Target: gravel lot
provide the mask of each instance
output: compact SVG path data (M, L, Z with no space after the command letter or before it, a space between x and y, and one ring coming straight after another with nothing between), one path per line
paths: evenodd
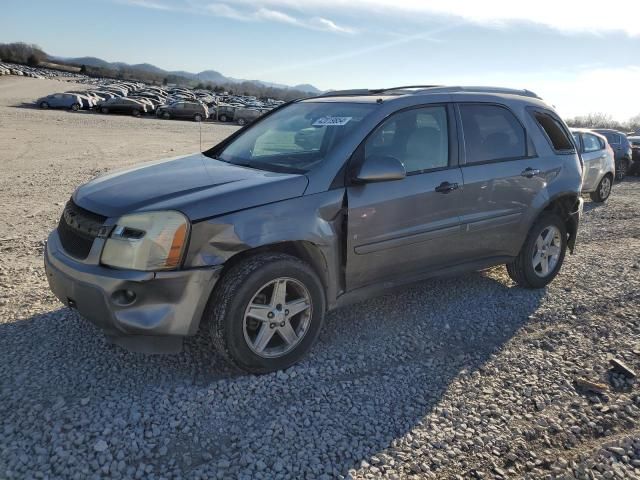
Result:
M86 479L91 478L307 478L640 478L640 398L635 380L609 372L609 357L616 357L638 372L640 363L640 181L633 178L615 186L610 202L600 207L588 201L576 255L568 256L563 271L547 290L529 291L514 287L503 268L419 284L405 290L330 313L317 346L304 362L284 372L258 377L231 372L211 349L204 333L188 341L184 353L168 356L134 355L106 343L95 328L59 303L48 291L42 264L42 244L75 186L110 169L198 150L199 126L193 123L28 109L19 104L67 87L56 81L3 77L0 81L0 202L4 205L0 233L0 478ZM232 126L203 125L203 139L208 145L234 131ZM577 377L608 385L605 394L588 393L575 387Z

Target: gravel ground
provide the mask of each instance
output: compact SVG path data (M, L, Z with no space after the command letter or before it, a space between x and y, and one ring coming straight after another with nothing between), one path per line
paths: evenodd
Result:
M640 368L640 181L633 178L616 185L609 201L603 207L587 202L576 255L568 256L560 276L545 290L527 291L514 286L503 268L425 283L331 313L316 346L306 360L284 372L258 377L233 372L214 354L204 333L188 341L184 353L167 356L147 356L129 353L106 343L93 326L59 304L48 291L42 266L42 244L74 187L104 170L198 149L198 127L188 123L15 108L11 106L61 88L53 81L2 78L0 82L0 199L5 207L0 233L0 478L88 479L93 478L292 478L640 478L640 398L634 378L610 371L609 358L616 357L638 372ZM231 126L208 125L202 130L209 143L232 132ZM575 387L577 377L603 384L604 391L596 394Z

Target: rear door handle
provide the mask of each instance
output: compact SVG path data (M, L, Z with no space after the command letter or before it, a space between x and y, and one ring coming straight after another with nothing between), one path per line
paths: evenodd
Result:
M531 178L540 174L540 170L538 169L534 169L529 167L525 169L525 170L521 172L521 176L528 178Z
M459 187L458 183L453 183L447 182L445 181L435 188L435 191L439 193L443 193L445 194L450 192L459 188Z

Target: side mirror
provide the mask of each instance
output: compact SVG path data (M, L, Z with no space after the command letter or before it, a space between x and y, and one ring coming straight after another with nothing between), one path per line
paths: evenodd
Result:
M391 181L396 180L400 180L406 177L406 170L403 164L397 158L390 156L374 155L364 160L353 180L356 183L369 183Z

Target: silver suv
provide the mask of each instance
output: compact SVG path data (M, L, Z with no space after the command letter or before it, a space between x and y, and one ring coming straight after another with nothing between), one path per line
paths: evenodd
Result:
M393 89L344 91L284 104L204 153L150 164L98 178L77 189L47 243L44 260L51 288L58 298L100 327L111 341L136 351L179 351L183 337L195 334L201 325L209 330L215 346L235 366L259 374L287 367L298 361L311 347L319 334L326 311L399 285L435 276L505 264L512 279L525 288L542 288L559 273L567 249L573 252L582 208L581 190L582 164L567 127L552 109L530 91L479 87L402 87Z

